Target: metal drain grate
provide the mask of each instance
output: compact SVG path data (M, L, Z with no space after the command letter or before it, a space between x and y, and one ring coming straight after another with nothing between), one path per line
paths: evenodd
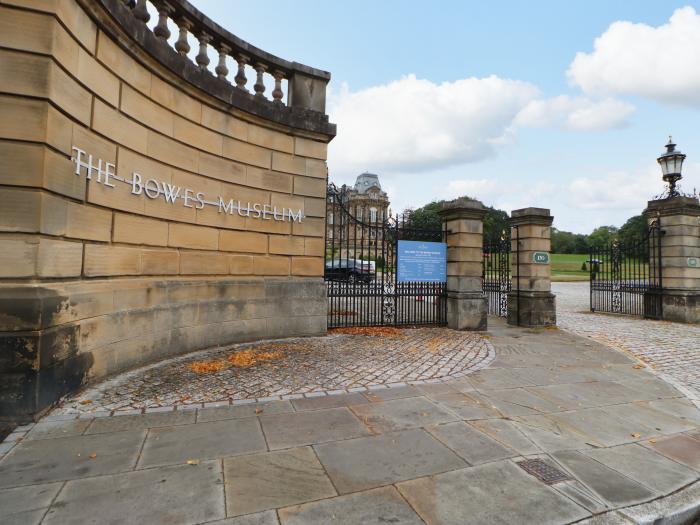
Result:
M518 462L516 463L527 472L546 484L550 485L556 483L564 481L571 480L572 478L562 471L550 465L541 459L531 459Z

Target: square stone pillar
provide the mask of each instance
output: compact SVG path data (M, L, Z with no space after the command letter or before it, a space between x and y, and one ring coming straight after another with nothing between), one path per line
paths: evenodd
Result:
M650 221L658 219L663 233L660 237L661 253L662 315L662 319L670 321L699 324L700 320L700 204L698 198L679 196L671 198L649 201L646 213Z
M482 291L483 257L483 219L487 209L480 201L461 198L444 204L440 213L447 231L447 317L448 327L457 330L487 330L487 300Z
M549 209L535 208L526 208L511 211L511 291L508 296L508 324L531 327L556 325L555 297L551 292L551 226L553 219Z

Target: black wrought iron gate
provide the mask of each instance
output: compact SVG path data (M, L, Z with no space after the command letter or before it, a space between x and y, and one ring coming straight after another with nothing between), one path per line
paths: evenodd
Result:
M606 246L592 248L588 262L590 275L590 311L595 312L603 312L641 316L646 318L657 319L662 317L662 277L661 240L662 233L660 219L656 219L651 224L646 234L642 238L630 240L625 242L617 240Z
M377 216L375 221L363 221L356 218L348 200L346 187L339 188L331 184L327 191L325 266L324 278L327 284L328 298L328 327L424 325L446 325L446 282L397 282L397 242L402 240L445 242L446 232L440 229L431 230L414 228L410 217L387 217Z
M510 232L503 231L500 237L494 238L484 238L483 256L482 289L488 303L489 315L495 315L502 317L508 317L508 295L513 288L513 277L516 277L516 292L517 292L519 260L520 254L520 243L518 237L518 226L512 226L516 236L512 243ZM515 260L511 261L511 253L515 254ZM516 274L512 276L514 267ZM517 299L519 294L515 293Z

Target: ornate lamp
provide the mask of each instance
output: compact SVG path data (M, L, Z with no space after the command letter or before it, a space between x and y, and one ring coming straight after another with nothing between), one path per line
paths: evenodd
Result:
M683 162L687 155L675 150L676 144L673 143L671 135L669 141L666 147L667 151L658 158L657 161L661 167L663 175L663 180L669 184L669 197L674 197L680 195L676 187L677 182L682 178L681 172Z

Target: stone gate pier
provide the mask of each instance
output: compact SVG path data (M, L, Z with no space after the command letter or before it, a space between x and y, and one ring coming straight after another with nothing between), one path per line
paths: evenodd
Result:
M264 338L325 333L326 305L323 272L327 144L336 133L325 112L325 92L330 73L274 56L229 33L184 0L158 1L158 20L151 20L144 0L60 0L44 2L17 0L0 4L0 274L0 419L36 419L62 396L87 383L165 357L207 347ZM194 45L198 51L193 61L188 54ZM168 41L172 32L178 35L173 47Z
M677 322L700 324L700 203L696 197L675 196L669 198L650 201L645 212L650 221L658 220L662 233L659 242L661 257L660 273L662 289L662 319ZM658 257L658 254L650 254L651 257Z

